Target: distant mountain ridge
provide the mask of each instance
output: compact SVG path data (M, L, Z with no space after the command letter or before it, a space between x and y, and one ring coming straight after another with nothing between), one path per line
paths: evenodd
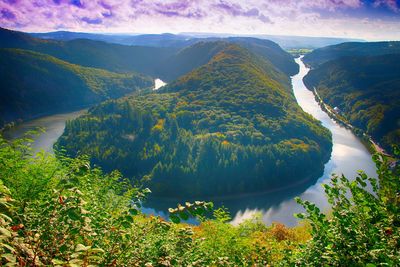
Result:
M35 33L30 33L32 36L45 39L69 40L81 38L104 41L111 43L116 43L126 45L135 45L161 47L184 47L192 44L196 42L211 40L231 38L255 38L265 40L270 40L277 43L282 47L286 49L297 48L308 48L312 49L347 42L360 42L365 40L350 38L314 37L300 36L266 35L242 35L226 34L204 33L186 33L172 34L168 33L160 34L101 34L85 33L79 32L57 31L59 32Z
M329 46L313 50L312 52L305 55L303 59L304 62L314 68L326 62L348 56L375 56L387 54L400 54L400 41L388 41L386 42L367 42L363 43L357 42L342 43L337 45Z
M45 40L31 37L29 34L4 29L0 29L0 47L5 48L19 48L47 54L68 62L88 67L100 68L115 72L136 72L151 76L155 76L155 66L175 53L179 49L173 48L161 48L134 46L127 46L116 44L112 44L99 41L95 41L87 39L76 39L68 41L50 40Z
M212 51L197 51L200 45L196 45L199 42L187 43L185 47L158 47L130 46L108 43L86 39L75 39L67 41L54 40L50 39L46 40L31 37L29 34L2 29L0 29L0 47L7 48L17 48L26 49L48 54L68 62L88 67L102 68L115 72L129 72L133 71L154 77L159 77L167 81L173 80L206 62L209 56L202 60L199 58L203 55L198 52L203 52L212 56ZM206 39L207 42L221 41L237 43L268 59L288 75L292 75L298 72L298 67L291 56L275 43L267 40L261 40L253 38L233 38L219 39ZM198 59L196 61L192 61L193 57ZM182 58L182 52L186 56Z

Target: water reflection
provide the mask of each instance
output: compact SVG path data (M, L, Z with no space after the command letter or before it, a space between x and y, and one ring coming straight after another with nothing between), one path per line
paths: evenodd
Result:
M48 152L53 153L53 145L62 134L65 128L66 121L76 118L85 112L86 112L86 109L72 112L64 113L43 117L25 122L22 123L4 132L3 135L5 139L11 140L22 137L26 132L37 129L39 127L44 129L46 131L44 133L40 133L35 139L32 145L34 154L43 149L44 151Z
M308 71L300 59L296 59L300 67L300 73L292 77L292 81L294 93L300 106L317 119L332 132L333 144L331 159L315 177L320 177L316 183L314 178L294 184L277 191L260 194L250 194L214 199L201 199L208 201L213 201L216 206L226 206L234 217L232 223L238 223L252 216L256 213L261 213L265 223L269 224L274 221L279 221L291 226L296 224L297 220L293 217L293 213L302 211L301 207L292 199L296 196L315 202L324 210L328 207L321 184L328 182L332 173L343 174L350 178L355 176L358 170L361 169L371 176L376 176L376 170L369 153L360 141L348 130L334 122L328 115L321 110L310 91L306 89L302 81L303 77ZM82 110L75 112L54 115L26 122L4 133L6 138L17 138L27 131L39 127L45 128L46 132L37 137L33 146L36 153L41 149L52 152L54 143L63 132L66 121L77 117L86 111ZM189 199L167 199L152 197L145 204L144 212L167 217L167 207L173 207ZM166 83L156 79L154 84L157 89Z
M167 84L166 83L160 79L158 78L154 80L154 89L152 90L157 90L163 86Z
M300 66L300 73L292 77L292 81L294 93L299 104L305 112L309 113L317 119L332 132L333 142L333 148L331 158L325 165L324 171L317 175L316 177L320 176L316 183L313 179L279 191L262 194L239 196L228 199L210 199L218 206L223 205L228 208L233 216L232 224L236 224L252 216L256 213L261 213L263 221L268 224L274 221L278 221L286 224L292 226L297 224L297 219L292 216L295 213L304 211L294 200L294 196L299 196L304 199L314 202L323 210L329 207L321 184L329 182L332 173L341 174L353 179L361 168L370 176L376 176L376 170L370 154L364 146L352 132L334 122L326 113L322 111L315 100L312 92L307 90L302 80L309 70L301 61L301 59L295 59ZM165 210L169 207L175 207L178 203L186 200L172 199L151 198L145 203L148 208L144 208L144 212L166 216Z

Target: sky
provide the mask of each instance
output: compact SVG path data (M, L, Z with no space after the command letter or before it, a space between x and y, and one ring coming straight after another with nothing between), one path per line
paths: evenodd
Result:
M196 0L79 0L0 0L0 26L5 28L29 32L43 32L63 30L85 32L112 33L159 33L204 32L242 34L260 34L359 38L367 40L400 40L400 0Z

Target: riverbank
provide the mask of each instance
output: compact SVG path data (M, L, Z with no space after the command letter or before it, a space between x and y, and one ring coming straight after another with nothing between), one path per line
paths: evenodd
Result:
M31 131L35 131L39 129L43 129L43 131L40 131L33 137L34 141L32 145L33 150L35 153L43 150L48 152L53 153L53 146L59 137L63 132L67 121L74 119L83 114L88 110L86 109L81 109L70 112L54 114L22 122L10 128L4 130L0 133L5 140L12 140L23 137L27 132Z
M76 112L82 110L86 110L95 104L89 104L87 105L81 105L70 107L65 109L61 109L53 110L31 116L29 118L21 119L21 118L14 121L9 122L3 125L0 129L0 134L3 134L3 132L8 131L23 124L29 123L36 120L47 117L59 115L57 114L63 114Z
M300 66L300 73L292 77L293 91L300 106L332 132L333 146L330 161L325 164L323 174L316 174L308 180L298 181L288 185L283 190L266 192L259 194L250 194L224 199L215 199L215 206L223 206L229 209L235 223L251 218L254 214L261 214L262 221L268 225L275 221L279 221L289 226L297 225L297 219L293 217L293 213L303 212L302 208L292 199L297 196L315 203L323 210L327 209L329 205L326 200L324 189L321 185L329 182L332 174L344 175L352 179L360 169L365 170L369 176L376 177L376 168L371 159L371 155L357 137L349 130L335 122L322 110L315 100L314 94L303 85L302 78L309 71L299 59L295 60ZM77 114L66 113L46 117L24 122L17 126L18 130L13 132L11 137L16 138L24 131L37 127L45 127L48 132L35 137L34 151L44 150L51 151L53 144L63 132L66 121L74 118ZM179 203L185 203L186 199L163 200L157 199L147 199L145 203L146 213L167 216L167 208L175 206ZM139 94L147 93L142 90Z
M331 106L324 102L318 93L317 89L315 87L311 89L306 86L308 90L309 90L314 94L316 102L318 103L322 110L326 112L331 119L335 120L339 124L349 130L353 132L360 140L368 150L372 154L378 153L386 155L390 157L392 156L389 154L373 140L371 136L366 133L366 132L359 128L355 127L348 122L345 117L334 110Z

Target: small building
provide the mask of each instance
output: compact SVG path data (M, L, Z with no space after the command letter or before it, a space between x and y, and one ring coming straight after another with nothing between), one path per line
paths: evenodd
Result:
M333 107L335 108L333 109L335 113L339 114L340 112L341 114L341 110L336 106L337 107Z

